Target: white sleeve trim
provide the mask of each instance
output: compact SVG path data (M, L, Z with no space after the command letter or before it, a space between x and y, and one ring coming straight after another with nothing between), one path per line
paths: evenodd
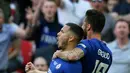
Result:
M80 45L84 48L86 48L86 46L85 45L81 43L82 44L77 44Z

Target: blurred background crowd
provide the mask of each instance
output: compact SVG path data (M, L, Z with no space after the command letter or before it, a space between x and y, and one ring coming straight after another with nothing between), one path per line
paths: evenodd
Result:
M129 37L130 27L130 0L0 0L0 14L1 14L2 11L4 14L4 21L5 20L3 24L13 25L14 24L21 28L22 29L26 30L26 29L30 24L34 24L36 25L33 32L32 31L31 37L24 39L20 39L15 37L11 39L11 44L9 49L5 49L6 52L8 52L8 64L4 64L7 66L4 68L0 67L0 72L1 73L6 73L3 71L7 71L9 73L24 73L24 68L27 62L28 62L32 61L37 68L42 71L47 71L48 69L49 64L51 60L53 53L58 49L56 44L57 40L56 38L57 34L64 25L69 22L75 23L81 26L82 26L84 19L85 14L87 10L91 9L95 9L101 12L105 15L106 21L104 28L102 31L102 40L106 42L113 54L113 62L111 67L108 73L130 73L130 42ZM1 57L2 51L3 53L3 48L0 48L0 57ZM0 65L1 67L1 60L5 58L1 58L0 59ZM0 15L0 19L3 17ZM2 24L1 20L0 20L0 24ZM2 45L2 42L0 42L0 45ZM1 37L0 40L2 39Z

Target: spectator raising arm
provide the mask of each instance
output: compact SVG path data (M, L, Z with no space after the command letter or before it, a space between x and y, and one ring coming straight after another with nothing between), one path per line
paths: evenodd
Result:
M129 14L122 16L120 16L120 19L123 19L127 21L130 21L130 12Z
M37 9L33 15L33 13L31 8L29 8L25 11L27 11L27 16L26 17L28 21L28 25L25 31L22 29L17 27L16 32L15 31L16 36L23 38L27 38L30 37L33 31L36 27L37 26L36 23L37 25L37 20L39 16L40 8L43 3L43 2L44 1L40 0L38 6L37 4Z
M125 15L119 15L118 13L114 12L110 14L116 19L116 20L123 19L127 21L130 21L130 13Z
M37 24L37 21L40 14L40 10L44 2L44 0L40 0L36 8L36 11L34 13L34 19L32 20L32 24Z
M119 19L123 19L129 21L130 21L130 0L126 0L126 1L120 3L116 5L113 9L113 11L111 15L117 20Z

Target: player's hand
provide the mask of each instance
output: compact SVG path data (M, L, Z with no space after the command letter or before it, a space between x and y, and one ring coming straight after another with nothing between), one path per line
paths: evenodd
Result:
M53 55L52 59L53 59L57 58L59 54L61 51L62 50L57 50Z
M33 73L36 69L34 65L30 62L28 64L27 62L25 69L26 73L31 73L29 72Z

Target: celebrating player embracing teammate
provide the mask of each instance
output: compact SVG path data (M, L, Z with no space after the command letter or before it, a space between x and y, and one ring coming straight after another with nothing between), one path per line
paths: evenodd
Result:
M64 60L69 61L74 61L81 60L82 66L82 73L107 73L107 72L111 65L112 61L112 54L108 47L106 45L102 40L101 42L101 36L100 34L105 24L105 16L101 13L97 11L92 9L93 10L88 10L86 13L86 17L82 26L83 29L86 35L87 39L81 40L80 42L75 49L68 51L59 51L59 50L54 53L53 58L54 59L58 57ZM37 69L29 69L34 71ZM35 72L38 73L40 72Z

